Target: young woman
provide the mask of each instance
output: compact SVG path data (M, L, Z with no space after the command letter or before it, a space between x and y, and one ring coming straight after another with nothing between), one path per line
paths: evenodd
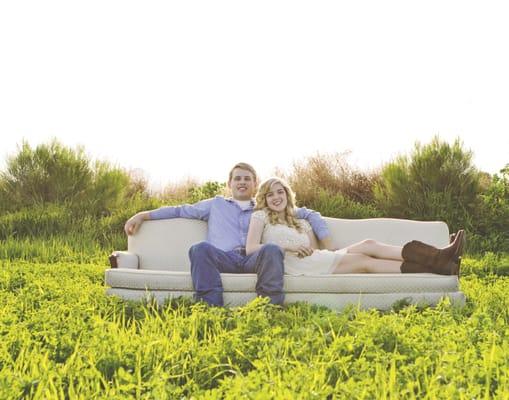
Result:
M403 247L390 245L368 239L338 250L330 249L320 249L309 223L304 220L298 220L295 216L295 196L288 184L280 178L271 178L262 183L256 196L256 208L252 215L246 243L246 253L251 255L267 243L276 244L285 251L285 273L301 275L356 273L408 273L427 272L445 275L457 275L459 271L459 261L465 241L465 233L461 229L455 236L454 242L445 248L439 249L419 241L408 242Z

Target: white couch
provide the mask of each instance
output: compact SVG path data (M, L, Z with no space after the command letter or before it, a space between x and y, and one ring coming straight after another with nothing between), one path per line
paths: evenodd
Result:
M188 250L192 244L205 240L207 225L204 221L177 218L163 220L145 221L136 235L128 237L128 251L116 251L110 259L118 267L105 270L105 279L108 294L117 295L125 299L136 300L152 297L161 303L168 297L193 296ZM390 309L395 302L402 300L410 303L435 305L444 296L449 297L454 304L464 305L465 295L460 291L458 277L424 273L414 274L349 274L345 275L285 276L284 286L286 303L302 301L325 306L339 310L350 304L366 309L375 308L383 310ZM384 218L356 220L325 218L336 245L340 248L368 238L378 240L389 244L400 245L414 239L441 247L449 244L449 231L445 222L427 222ZM233 274L223 273L222 277L225 305L235 306L244 304L255 298L256 274Z

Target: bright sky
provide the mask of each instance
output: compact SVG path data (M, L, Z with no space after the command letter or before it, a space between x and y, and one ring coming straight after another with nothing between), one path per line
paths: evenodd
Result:
M509 162L509 15L504 1L463 1L249 1L51 1L6 1L0 3L0 166L3 170L6 156L15 154L23 138L34 146L55 137L68 146L82 145L91 157L109 161L127 169L142 169L154 186L189 178L224 181L231 166L240 160L252 163L265 178L277 167L289 169L294 161L313 154L350 151L349 163L362 169L376 168L400 154L409 154L415 142L428 143L435 134L450 142L460 136L465 148L473 150L477 168L495 174Z

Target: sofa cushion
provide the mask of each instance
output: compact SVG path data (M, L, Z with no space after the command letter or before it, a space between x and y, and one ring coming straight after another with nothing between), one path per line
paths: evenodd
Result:
M356 274L334 275L299 276L285 275L284 282L284 289L286 293L358 293L437 292L458 291L458 277L422 273L424 274ZM190 272L117 269L110 269L105 271L106 284L114 288L120 288L177 291L193 291ZM221 275L224 291L229 292L254 292L257 279L256 274L233 274L223 273Z

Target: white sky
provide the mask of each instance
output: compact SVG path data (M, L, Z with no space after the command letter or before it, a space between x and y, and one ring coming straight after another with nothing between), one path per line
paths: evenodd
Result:
M83 145L90 156L130 169L142 169L154 186L191 177L224 181L229 168L238 161L251 162L265 178L277 167L288 169L294 160L318 153L351 151L350 164L363 169L375 168L401 154L409 154L416 140L427 144L435 134L450 142L460 136L466 149L474 150L476 167L496 174L509 160L509 14L503 2L483 1L285 1L80 1L1 1L0 6L0 166L3 170L6 156L15 154L23 138L34 146L55 137L68 146Z

